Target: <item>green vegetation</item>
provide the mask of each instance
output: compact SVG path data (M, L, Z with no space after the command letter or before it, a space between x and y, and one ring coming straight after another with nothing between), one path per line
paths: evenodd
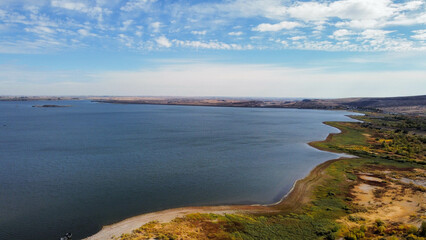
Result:
M426 129L426 119L423 117L414 116L394 115L375 114L372 116L357 116L356 118L364 121L361 127L370 131L375 141L370 140L370 146L374 149L376 154L380 155L382 158L391 159L399 161L416 161L424 164L425 160L426 151L424 146L426 142L426 137L425 133Z
M330 122L326 122L326 124L340 129L342 133L338 134L330 134L328 138L324 141L320 141L311 143L311 145L322 150L345 153L364 155L367 153L368 157L368 144L366 136L368 130L361 127L360 124L354 123Z
M372 127L381 129L396 130L401 130L406 132L411 131L416 131L416 130L426 132L426 119L420 116L400 115L395 115L374 113L370 113L365 116L354 116L354 118L361 120L365 122L363 125L366 127Z
M227 214L223 215L209 214L191 214L164 224L153 222L147 224L129 234L121 236L121 240L147 239L151 238L160 239L289 239L350 239L354 240L363 239L424 239L426 226L424 222L419 229L414 226L402 225L387 225L383 220L377 219L371 227L363 225L366 219L354 215L368 210L353 203L351 190L358 181L357 173L369 171L369 169L409 169L419 168L424 169L425 141L422 135L408 134L413 129L423 132L425 120L421 118L393 116L376 115L356 117L366 122L360 123L329 122L326 124L339 128L342 133L329 136L325 141L311 143L312 146L325 150L353 154L361 158L345 159L333 162L326 168L326 175L315 185L310 202L296 211L289 210L277 205L272 211L261 214ZM357 227L348 227L341 224L338 219L346 219Z
M326 141L316 142L312 143L311 145L323 150L337 152L342 152L351 154L362 157L375 157L403 162L415 162L421 164L425 164L425 160L426 151L425 147L426 139L424 132L420 131L416 133L410 131L411 128L422 129L422 126L425 122L424 118L410 117L401 117L375 114L374 117L362 116L356 116L355 118L365 121L364 123L353 123L327 122L328 125L341 129L342 134L330 135ZM387 121L385 119L392 119L391 127L383 128L381 126L386 125ZM395 119L404 119L399 122Z

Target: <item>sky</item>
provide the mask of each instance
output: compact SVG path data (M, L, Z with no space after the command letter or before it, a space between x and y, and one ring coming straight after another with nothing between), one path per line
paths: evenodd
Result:
M0 95L79 95L150 96L218 96L241 97L300 97L317 98L401 96L426 94L426 0L319 0L221 0L107 0L0 0Z

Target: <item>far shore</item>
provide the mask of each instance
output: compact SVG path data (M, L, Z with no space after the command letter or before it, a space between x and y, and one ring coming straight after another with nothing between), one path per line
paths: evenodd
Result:
M207 97L149 96L0 96L0 101L45 101L78 100L89 100L94 102L120 104L140 104L163 105L203 106L230 107L270 108L319 109L331 110L368 111L375 111L389 113L425 116L426 108L426 95L418 96L392 97L367 97L339 98L333 99L311 98L301 99L303 98L282 98L248 97Z
M337 161L349 158L350 157L339 157L341 158L326 161L316 166L305 178L298 180L294 183L293 187L282 199L275 203L266 205L255 204L253 205L233 205L213 206L191 207L186 207L170 209L156 212L147 213L132 217L111 225L104 226L98 233L89 237L85 238L85 240L97 240L110 239L121 236L122 234L129 233L147 223L154 221L158 221L162 223L169 222L178 217L182 217L188 214L197 213L211 213L220 214L243 213L249 213L253 214L258 213L268 213L288 211L296 211L311 200L312 192L313 188L324 180L325 171L329 165ZM334 133L330 133L328 137L324 141L328 141ZM309 145L314 147L311 142Z

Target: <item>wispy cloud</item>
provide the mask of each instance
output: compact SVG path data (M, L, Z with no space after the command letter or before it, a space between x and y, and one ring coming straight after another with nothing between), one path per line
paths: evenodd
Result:
M87 14L89 16L97 18L98 21L103 21L103 19L104 15L108 15L112 13L112 11L106 8L103 8L98 5L92 6L87 5L85 2L80 2L64 0L58 1L60 0L52 0L51 2L51 6L55 8L61 8L67 10L75 11Z
M275 24L264 23L260 24L256 27L251 30L256 31L263 32L272 31L272 32L279 31L285 29L291 29L302 26L303 25L297 22L282 21L282 22Z
M172 46L172 43L164 36L162 36L156 39L157 44L161 47L165 47L168 48Z
M120 10L129 12L130 11L138 11L142 10L147 11L151 7L152 3L156 2L156 0L131 0L127 2L126 3L126 4L120 8Z
M252 48L253 47L249 45L245 46L242 46L238 44L230 44L222 42L214 41L205 42L199 41L190 41L176 40L176 39L172 41L178 46L194 48L199 49L207 49L228 50L247 50Z
M229 32L228 35L233 36L240 36L244 34L243 32L239 31L237 32Z
M153 32L159 32L162 25L161 22L153 22L150 24L150 28L151 28Z
M346 40L350 38L350 36L354 35L354 32L351 31L346 29L341 29L334 31L332 35L328 37L341 41L342 40Z
M288 38L292 40L295 41L306 39L306 36L295 36Z
M95 48L102 45L117 50L123 47L139 51L151 51L156 49L155 45L168 48L191 47L198 49L203 48L228 50L247 49L311 49L317 46L324 51L422 51L426 49L423 30L426 23L426 2L422 0L345 0L327 1L239 0L196 2L181 1L167 2L160 0L116 0L112 1L52 0L37 1L21 0L0 2L0 31L3 45L0 50L21 41L46 42L61 39L65 44L60 44L61 48L67 49L70 42L80 41L80 46ZM180 44L166 44L157 42L161 37L178 40ZM48 45L40 46L39 50L49 49ZM58 49L58 45L52 45L50 50ZM284 40L270 42L271 38ZM98 37L96 44L91 37Z
M192 34L197 35L206 35L207 31L205 30L201 31L191 31Z
M424 30L417 30L413 31L414 35L410 36L415 39L420 40L426 41L426 29Z

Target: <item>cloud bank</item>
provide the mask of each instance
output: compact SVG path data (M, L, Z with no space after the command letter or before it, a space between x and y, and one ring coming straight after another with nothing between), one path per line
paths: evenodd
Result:
M373 96L378 97L382 96L419 95L424 94L422 86L426 77L426 71L393 71L371 72L328 73L322 69L309 69L287 68L263 64L206 64L167 64L154 70L93 72L77 72L73 71L63 72L44 72L8 67L4 67L0 73L1 85L0 94L19 95L33 95L35 91L40 95L103 95L130 95L139 96L143 95L172 96L215 96L290 97L312 97L316 98L347 97L353 96L362 97ZM75 75L78 75L80 80L76 82Z

